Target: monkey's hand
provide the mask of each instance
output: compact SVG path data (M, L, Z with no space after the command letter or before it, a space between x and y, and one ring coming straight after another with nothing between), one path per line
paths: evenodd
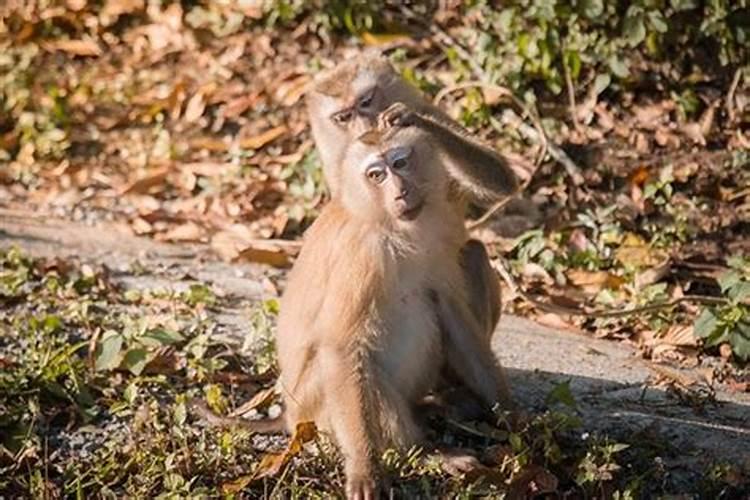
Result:
M418 115L410 108L405 104L401 102L396 102L378 115L378 128L383 131L393 128L401 128L415 125L418 119Z

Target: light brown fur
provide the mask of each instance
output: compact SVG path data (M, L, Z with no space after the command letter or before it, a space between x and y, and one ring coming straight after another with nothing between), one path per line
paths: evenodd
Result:
M361 134L381 121L414 125L429 133L438 161L446 170L452 179L449 191L449 197L457 214L465 214L468 198L490 201L514 192L518 183L507 159L473 137L463 128L424 98L422 94L399 75L385 57L375 51L368 51L317 75L306 97L312 132L323 163L324 174L333 198L340 197L343 169L350 166L342 160L348 146ZM459 264L463 270L469 308L475 315L487 339L492 337L500 316L501 298L496 273L492 268L484 245L476 240L469 240L459 255ZM343 124L334 118L343 113L349 117Z
M377 458L386 446L406 447L422 440L414 412L415 405L435 387L442 369L446 365L487 404L508 403L509 393L500 367L493 356L483 328L469 307L469 293L459 257L467 239L463 217L447 199L451 180L433 148L433 138L415 126L387 130L380 138L352 142L343 158L346 166L341 172L341 190L307 232L304 246L290 276L282 301L276 342L281 373L279 384L284 398L287 427L292 430L299 422L312 421L334 437L344 457L348 499L372 499L376 494L378 478ZM385 180L377 182L368 176L382 173Z

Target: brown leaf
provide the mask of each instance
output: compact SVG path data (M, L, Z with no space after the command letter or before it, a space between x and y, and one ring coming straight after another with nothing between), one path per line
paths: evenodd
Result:
M170 241L200 241L206 233L203 228L195 223L189 221L170 230L163 235L163 239Z
M94 41L89 39L69 40L61 39L42 43L42 47L49 51L61 51L78 56L98 56L102 53L98 44Z
M553 328L570 331L579 331L579 329L565 317L561 315L553 313L544 313L535 317L534 321L539 324Z
M361 38L365 45L372 46L376 46L390 44L402 44L410 42L412 39L408 34L376 34L368 32L362 32Z
M215 152L224 152L228 150L229 146L227 143L220 139L209 137L200 137L191 140L189 144L191 149L204 149L208 151Z
M153 231L153 226L149 222L145 220L141 217L137 217L130 223L134 233L138 235L142 235L150 233Z
M107 0L107 1L101 12L101 16L107 19L107 23L114 22L119 16L132 13L145 8L144 0Z
M255 472L253 479L259 479L265 477L271 477L277 475L281 470L291 459L302 451L303 445L317 437L317 430L314 423L310 422L303 422L297 424L295 431L286 449L281 453L269 453L263 457Z
M722 343L719 347L719 352L722 359L727 360L731 359L733 352L731 344L727 343Z
M119 194L122 195L132 193L142 194L148 192L152 188L164 183L169 171L169 167L161 167L150 172L146 175L131 182L120 189Z
M542 467L534 464L526 465L519 473L514 476L509 486L508 498L528 498L545 493L552 493L556 491L558 487L558 478Z
M223 260L232 261L242 260L261 263L283 268L290 266L289 255L299 249L299 243L290 241L281 246L282 241L273 242L252 238L249 230L242 225L236 224L231 229L214 234L211 240L211 246Z
M287 126L281 125L270 129L258 135L242 139L239 142L240 146L245 149L260 149L260 148L281 136L287 132Z
M493 466L501 466L505 461L513 458L514 454L512 448L507 445L497 444L486 448L482 454L482 461Z
M66 6L70 9L74 11L79 11L86 7L87 1L87 0L66 0Z
M750 392L750 382L741 382L733 379L728 381L727 386L729 391L737 393L743 393Z
M233 480L225 482L221 484L221 490L225 495L229 495L237 493L241 491L251 483L254 477L255 476L252 474L241 476Z
M191 123L197 122L203 114L206 106L206 102L202 91L197 91L190 99L187 104L183 117L186 122Z
M274 95L276 100L286 107L296 104L305 92L308 84L312 77L308 74L304 74L293 79L282 82L277 86Z
M266 248L262 248L263 244L260 242L255 246L246 247L239 252L235 260L240 260L260 263L270 265L279 268L285 268L291 265L289 257L285 251L280 249Z
M250 400L238 407L229 414L230 417L239 417L255 409L262 409L267 407L275 400L276 394L275 388L272 387L258 391Z
M580 269L572 269L565 273L572 284L582 289L588 293L597 293L604 288L619 289L625 281L622 277L603 271L588 271Z

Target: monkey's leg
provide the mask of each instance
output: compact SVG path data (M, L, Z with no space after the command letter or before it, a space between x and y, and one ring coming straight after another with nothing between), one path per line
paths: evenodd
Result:
M491 339L501 314L501 304L500 287L495 271L491 266L489 256L482 242L472 239L467 242L461 250L460 263L464 276L469 298L469 305L483 329L487 337Z
M438 296L438 313L444 336L446 358L449 367L469 389L476 393L485 403L491 406L498 402L504 409L513 409L511 394L504 371L491 349L489 340L483 334L482 328L467 305L460 303L453 297Z
M341 349L329 348L321 348L319 366L322 373L321 380L326 380L335 385L326 389L324 405L327 420L344 458L346 482L346 495L348 500L374 500L377 496L377 453L373 445L375 431L371 427L371 421L376 418L369 410L373 407L367 400L368 394L361 368L351 354Z

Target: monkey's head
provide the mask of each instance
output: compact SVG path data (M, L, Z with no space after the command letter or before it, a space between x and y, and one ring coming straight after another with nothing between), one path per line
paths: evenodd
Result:
M395 101L409 102L408 94L416 92L398 74L384 56L377 52L369 51L318 74L307 92L306 100L313 136L323 163L325 174L333 191L338 187L338 167L348 145L358 137L376 125L377 116Z
M448 181L447 175L439 165L426 133L414 126L384 130L370 130L355 140L346 151L342 173L342 203L354 215L372 222L385 223L401 226L408 226L429 211L442 207Z

